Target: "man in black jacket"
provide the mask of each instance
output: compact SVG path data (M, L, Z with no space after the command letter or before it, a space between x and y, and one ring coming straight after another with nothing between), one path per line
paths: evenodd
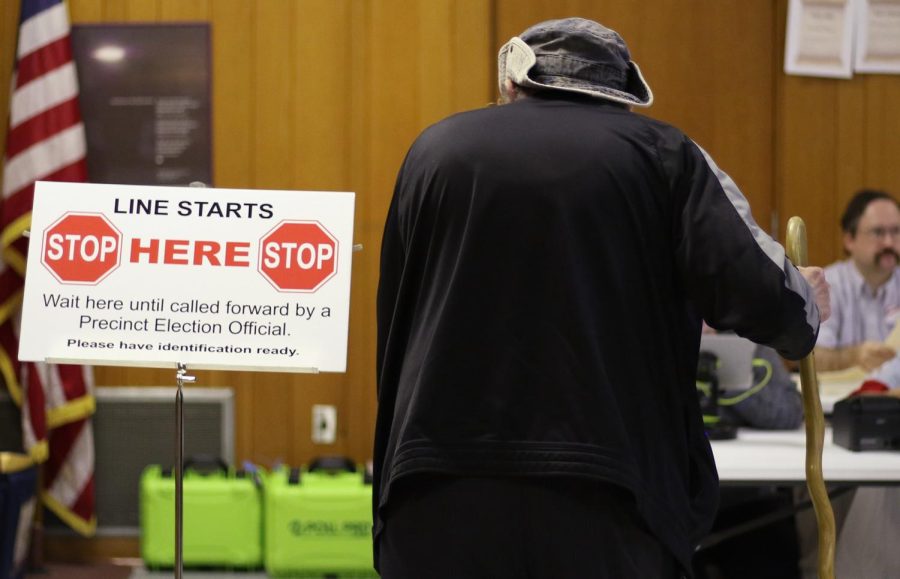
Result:
M539 23L504 45L499 55L501 94L510 104L455 115L425 130L412 146L399 173L384 232L378 298L378 411L375 446L374 526L376 564L385 578L489 578L676 577L689 572L693 548L709 527L717 505L717 478L694 387L702 318L718 330L731 330L797 360L814 347L820 319L827 316L828 290L820 269L810 268L803 275L786 259L783 249L756 226L742 193L701 148L672 126L632 113L629 106L649 106L653 96L619 35L588 19L569 19Z

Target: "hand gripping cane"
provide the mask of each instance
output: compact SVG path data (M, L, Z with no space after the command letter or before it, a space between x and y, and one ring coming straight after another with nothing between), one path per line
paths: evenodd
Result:
M800 361L800 372L806 432L806 472L807 484L812 500L818 526L818 579L834 579L835 531L835 524L833 512L824 481L822 469L822 454L824 439L824 420L818 388L814 356L812 352ZM805 224L801 217L795 216L788 221L786 239L786 248L789 259L798 267L806 266L807 258L807 241Z

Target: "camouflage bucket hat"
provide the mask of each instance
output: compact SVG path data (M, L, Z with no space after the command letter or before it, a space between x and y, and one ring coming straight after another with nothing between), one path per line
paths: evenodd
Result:
M652 92L644 80L637 65L631 61L628 48L619 34L593 21L580 18L569 18L542 22L531 27L505 44L498 53L498 69L501 94L505 94L504 82L508 78L518 85L528 88L561 90L584 94L633 106L646 107L653 102Z

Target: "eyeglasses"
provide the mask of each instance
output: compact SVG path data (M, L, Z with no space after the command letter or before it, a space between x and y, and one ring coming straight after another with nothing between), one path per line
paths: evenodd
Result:
M892 238L896 238L900 237L900 225L889 227L875 227L860 232L861 234L871 238L880 240L884 239L890 235Z

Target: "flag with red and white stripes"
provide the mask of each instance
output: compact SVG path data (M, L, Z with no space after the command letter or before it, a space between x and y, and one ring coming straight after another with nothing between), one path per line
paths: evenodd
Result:
M0 371L11 395L21 408L25 449L36 462L44 462L41 497L44 504L71 527L85 535L93 534L96 525L94 514L94 449L90 418L94 410L92 371L90 367L21 363L17 359L17 325L23 292L28 240L25 233L30 227L34 185L38 180L82 182L87 180L85 135L78 105L78 84L71 48L69 18L64 0L22 0L2 178L2 207L0 215Z

